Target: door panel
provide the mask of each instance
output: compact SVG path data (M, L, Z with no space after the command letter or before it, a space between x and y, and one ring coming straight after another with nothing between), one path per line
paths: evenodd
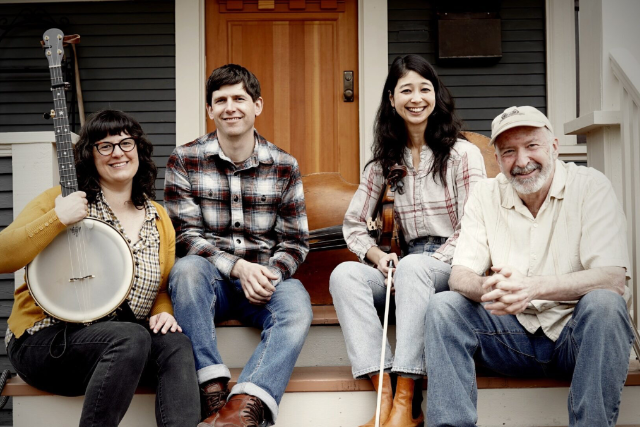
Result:
M358 183L359 169L357 62L357 0L339 1L280 1L272 2L207 0L207 74L217 67L230 62L240 64L254 73L260 81L264 106L262 114L256 121L256 129L270 141L297 158L303 174L319 172L339 172L349 182ZM353 71L355 78L355 102L343 102L343 71ZM215 128L213 122L208 120L208 132ZM265 4L272 9L258 9Z

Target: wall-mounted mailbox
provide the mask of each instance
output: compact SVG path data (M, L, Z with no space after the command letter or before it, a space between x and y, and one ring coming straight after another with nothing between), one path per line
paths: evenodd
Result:
M498 62L502 56L501 35L501 21L497 13L493 12L454 13L444 12L438 12L438 54L437 58L440 63L479 62L490 63Z

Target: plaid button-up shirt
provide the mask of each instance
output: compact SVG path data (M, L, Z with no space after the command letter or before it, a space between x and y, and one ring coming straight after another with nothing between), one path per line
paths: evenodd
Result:
M215 131L185 145L176 148L168 161L165 180L165 205L176 231L176 252L177 256L198 255L208 258L225 278L230 279L231 270L239 258L268 267L281 278L274 280L275 284L292 276L308 254L308 227L302 183L299 168L296 159L255 133L256 141L252 155L241 164L236 166L222 151Z
M420 165L414 165L410 149L404 148L404 161L409 171L404 179L404 194L396 193L394 199L394 216L399 225L407 243L416 239L430 236L447 238L444 244L432 255L435 259L451 264L460 230L460 221L463 215L464 206L474 185L487 177L484 160L480 151L476 146L466 140L458 140L452 149L446 168L446 179L445 183L435 182L428 171L433 161L433 154L427 145L422 147L420 154ZM385 187L382 169L379 163L371 163L364 169L359 186L346 213L343 225L343 233L349 249L364 261L368 250L377 243L368 233L365 220L373 215L376 202Z

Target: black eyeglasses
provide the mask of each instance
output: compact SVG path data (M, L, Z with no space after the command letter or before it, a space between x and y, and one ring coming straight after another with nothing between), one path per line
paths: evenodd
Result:
M106 156L111 155L114 150L115 146L117 146L124 152L129 152L133 150L136 145L136 141L132 138L128 138L120 141L119 143L101 142L94 144L94 146L98 151L102 155Z

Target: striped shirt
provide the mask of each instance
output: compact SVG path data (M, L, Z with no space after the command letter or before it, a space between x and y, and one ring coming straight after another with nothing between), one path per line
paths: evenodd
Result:
M540 276L561 275L601 267L624 267L628 272L629 261L627 249L626 222L624 214L609 180L601 173L594 169L556 160L554 176L547 196L535 218L527 208L505 176L501 174L478 185L474 190L466 206L458 248L455 253L453 265L465 266L481 276L492 265L500 266L511 265L527 276ZM517 315L518 320L528 332L535 333L540 327L547 337L555 341L559 336L563 328L570 319L577 301L557 301L533 300L523 313ZM630 294L627 288L625 298Z
M252 155L238 166L226 156L221 148L215 131L185 145L176 148L168 161L165 180L165 205L176 231L176 256L199 255L209 259L227 280L237 260L241 258L270 268L279 278L274 281L274 285L292 276L308 254L308 227L301 176L296 159L255 133L255 146Z
M394 199L394 215L407 242L429 236L446 238L445 243L431 256L444 262L451 263L457 242L463 209L471 189L477 182L486 178L485 164L480 150L470 142L459 139L453 147L446 165L446 179L444 184L434 182L432 174L428 172L433 161L433 153L427 145L423 146L420 153L420 162L418 168L414 168L410 148L405 148L404 159L408 172L404 179L404 194L396 193ZM343 233L349 249L353 252L364 262L367 251L377 243L367 232L366 219L372 217L375 205L385 184L380 163L371 163L365 168L357 191L352 200L346 213L343 225Z
M132 244L132 240L126 235L119 221L100 192L97 196L95 202L89 204L89 217L99 219L108 223L118 230L128 241L134 256L134 279L133 286L127 298L130 306L137 319L142 320L148 316L157 295L160 282L159 247L160 240L155 221L158 217L158 212L151 202L147 200L144 207L145 211L145 219L139 235L139 240ZM25 331L31 335L60 321L47 315L44 319L37 322ZM8 328L5 337L5 343L7 346L13 334Z

